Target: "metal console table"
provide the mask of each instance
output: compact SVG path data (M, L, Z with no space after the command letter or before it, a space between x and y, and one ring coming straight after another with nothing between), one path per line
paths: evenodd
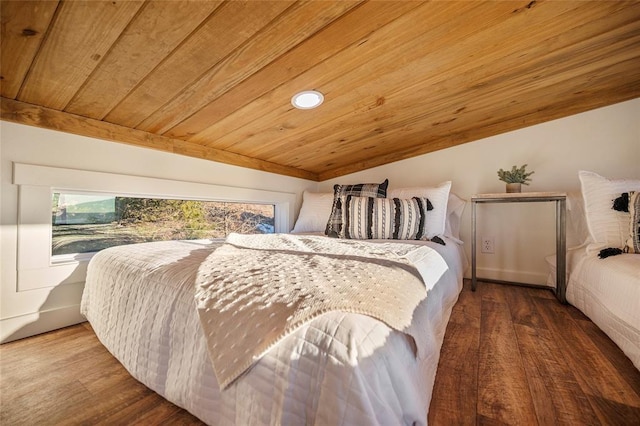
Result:
M476 220L476 206L480 203L502 203L525 202L556 202L556 297L562 303L566 303L566 220L565 216L566 212L566 193L558 192L530 192L528 193L500 193L478 194L471 197L472 207L472 291L476 290L478 277L476 275L476 247L477 243Z

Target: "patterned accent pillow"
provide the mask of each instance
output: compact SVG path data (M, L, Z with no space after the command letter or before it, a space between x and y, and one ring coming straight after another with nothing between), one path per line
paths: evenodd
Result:
M628 208L630 216L629 225L630 227L629 232L629 236L626 241L624 251L628 253L640 253L640 191L629 192L629 201Z
M625 253L640 253L640 191L632 191L623 193L613 201L612 210L616 211L620 216L626 225L627 223L626 231L621 230L625 235L620 246L608 247L599 251L598 256L603 259L612 256L619 255Z
M592 252L605 248L622 248L628 235L628 216L612 208L612 201L622 193L632 191L640 191L640 180L626 179L609 179L592 172L580 170L578 174L581 186L581 190L584 201L584 207L587 225L591 238L591 242L587 248L587 252Z
M349 195L343 198L343 226L339 238L354 239L385 239L408 240L420 240L424 234L427 212L434 209L429 199L416 197L409 199L387 198L359 197Z
M330 237L338 238L342 230L342 209L343 197L350 195L358 197L362 197L385 198L388 185L388 178L380 184L370 184L342 185L338 184L334 186L334 196L332 208L325 230L325 234Z

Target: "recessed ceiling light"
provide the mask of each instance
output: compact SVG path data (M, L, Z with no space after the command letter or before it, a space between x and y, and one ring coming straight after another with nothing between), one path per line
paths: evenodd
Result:
M317 107L324 102L324 97L321 92L310 90L312 91L303 91L296 94L292 97L291 102L294 107L300 109L312 109Z

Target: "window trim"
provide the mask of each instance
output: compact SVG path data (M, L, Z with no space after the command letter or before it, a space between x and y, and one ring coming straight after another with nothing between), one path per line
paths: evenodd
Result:
M91 256L96 253L57 256L70 256L65 259L52 259L51 250L52 227L51 220L51 197L54 190L66 192L116 194L120 196L143 197L152 197L230 202L261 203L274 205L274 225L276 233L287 233L291 228L296 195L292 193L248 188L111 173L43 166L20 163L13 163L13 183L18 185L18 215L17 292L84 282L86 274L86 266Z

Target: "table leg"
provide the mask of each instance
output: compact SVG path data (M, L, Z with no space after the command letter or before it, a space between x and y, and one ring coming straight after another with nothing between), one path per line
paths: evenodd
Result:
M472 251L471 255L472 259L472 286L471 284L472 291L475 291L477 286L476 267L476 204L478 203L472 202Z
M557 257L556 262L556 295L559 301L564 304L567 304L566 297L566 199L557 200L556 205L556 253Z

